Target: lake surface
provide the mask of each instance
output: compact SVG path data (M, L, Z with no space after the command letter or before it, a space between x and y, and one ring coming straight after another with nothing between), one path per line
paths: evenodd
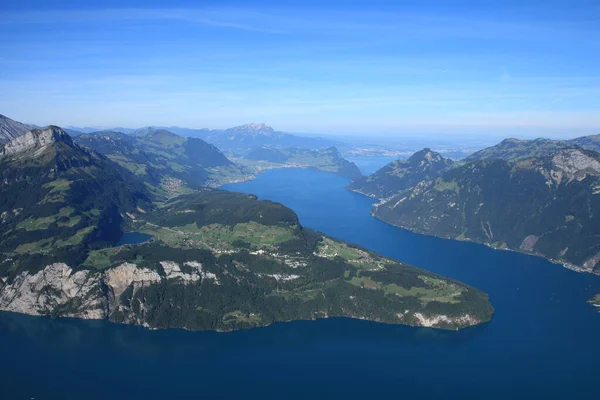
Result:
M147 234L138 232L125 232L114 246L116 247L128 244L138 244L143 243L151 239L152 235Z
M496 251L484 246L417 235L376 220L369 215L371 199L345 190L347 179L320 171L284 169L267 171L253 181L229 185L225 188L256 194L261 198L279 201L295 210L304 225L376 250L380 253L463 281L488 292L496 311L490 323L455 332L379 324L365 321L342 319L281 323L265 328L227 333L206 332L154 331L97 321L55 320L0 312L0 341L2 349L0 398L72 399L252 398L332 398L359 399L383 397L395 398L530 399L600 399L598 373L600 366L600 315L586 301L600 290L600 277L577 273L535 257L504 251Z

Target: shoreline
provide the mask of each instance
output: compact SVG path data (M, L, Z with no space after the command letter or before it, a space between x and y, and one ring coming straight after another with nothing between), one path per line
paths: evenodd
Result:
M517 249L507 248L499 248L494 246L490 243L482 242L467 238L459 239L455 237L448 237L427 233L412 229L399 225L391 223L381 218L378 218L374 213L375 208L389 200L390 199L380 199L374 196L369 195L353 189L346 188L348 191L353 192L378 201L378 202L372 204L373 207L370 211L370 215L374 218L387 224L414 233L422 235L434 237L447 240L453 240L461 242L466 242L483 245L494 250L503 251L509 251L544 259L554 264L562 266L564 268L580 273L588 273L593 275L600 276L600 272L594 272L577 265L572 264L564 261L551 258L539 253L532 253Z
M393 224L374 215L373 211L370 212L371 216L376 219L381 221L391 226L406 230L413 233L447 240L451 240L476 244L485 246L493 250L500 251L508 251L543 259L555 265L558 265L578 273L588 273L593 275L600 276L600 274L569 263L562 260L557 260L538 253L533 253L507 247L503 248L499 248L492 245L491 243L481 242L467 238L461 239L450 237L446 237L422 232L399 225Z

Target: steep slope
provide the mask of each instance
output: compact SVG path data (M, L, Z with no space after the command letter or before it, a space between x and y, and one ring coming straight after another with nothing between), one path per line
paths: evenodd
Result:
M356 164L343 158L341 154L336 147L330 147L323 150L317 151L315 152L319 158L324 158L327 160L331 160L330 163L333 167L333 171L342 176L353 179L362 176L360 170ZM327 170L326 167L317 167L321 169ZM294 159L293 155L290 159Z
M406 265L301 227L295 213L281 204L257 200L254 196L206 189L201 192L177 197L167 202L163 208L136 217L131 227L154 236L148 243L95 250L81 263L58 259L48 264L41 264L42 271L22 271L5 276L0 281L0 309L31 314L101 319L156 328L170 328L231 330L268 325L276 321L338 317L360 318L389 323L457 329L489 321L493 311L485 294L461 283Z
M74 264L84 259L90 250L98 246L110 245L118 240L122 232L122 224L129 214L151 209L149 195L143 185L133 175L99 154L88 151L74 144L68 134L58 127L51 126L44 129L30 131L0 147L0 273L12 276L22 270L35 270L51 263L58 259Z
M423 180L432 179L437 177L446 169L453 165L452 160L443 158L439 153L432 151L427 147L411 156L407 161L397 160L386 165L371 175L366 177L361 177L352 181L348 187L351 190L373 197L381 199L389 197L413 186Z
M356 178L361 176L360 169L353 163L343 158L335 146L320 150L312 150L296 148L277 149L264 146L253 150L238 162L245 163L249 168L253 168L258 170L270 168L286 167L305 168L313 168L328 172L332 172L350 178ZM247 160L258 162L255 164L247 163Z
M600 251L600 157L598 153L575 148L567 148L544 157L523 159L513 162L498 159L484 160L468 163L446 171L439 178L425 180L378 206L374 211L375 216L392 224L419 232L443 237L474 241L488 244L498 248L507 248L536 254L576 266L593 273L599 271Z
M87 147L105 155L115 162L128 169L158 190L165 191L173 194L189 188L197 188L214 183L226 178L228 174L235 176L247 174L236 166L214 146L196 138L185 138L165 130L159 129L146 129L133 136L111 131L102 131L78 136L75 140L77 144Z
M13 120L5 116L0 114L0 146L16 138L29 131L30 127L22 123Z

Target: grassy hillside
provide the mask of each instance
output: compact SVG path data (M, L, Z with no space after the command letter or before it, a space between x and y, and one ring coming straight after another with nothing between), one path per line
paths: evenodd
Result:
M165 194L170 197L190 190L210 185L215 186L249 175L249 172L243 170L235 165L214 146L196 138L185 138L164 130L148 129L136 136L128 135L117 132L102 131L78 136L75 140L77 144L94 150L106 156L144 180L156 193Z
M44 132L54 131L56 139L44 145L38 143L17 153L11 154L0 158L0 249L3 259L0 263L0 272L14 274L22 270L38 269L58 259L76 263L82 262L90 248L110 245L120 238L123 219L127 219L127 213L152 209L150 194L141 182L130 173L99 154L84 149L72 143L70 137L59 128L52 127L44 131L37 131L31 136L35 138Z

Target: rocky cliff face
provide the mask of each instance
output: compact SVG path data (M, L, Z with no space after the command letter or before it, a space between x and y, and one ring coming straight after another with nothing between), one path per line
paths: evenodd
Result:
M597 157L599 154L578 149L568 149L557 152L552 158L552 168L550 172L551 177L556 177L556 184L561 184L564 178L568 182L575 180L581 181L589 176L600 176L600 162Z
M118 312L120 321L124 316L126 322L147 326L144 316L145 307L131 307L126 300L133 297L139 290L168 281L172 283L184 285L206 281L219 286L219 281L215 274L203 271L201 263L194 261L186 262L184 267L189 267L187 272L181 271L182 265L169 260L161 262L165 274L161 275L157 271L142 267L132 263L124 263L114 268L101 272L90 270L75 271L66 264L62 263L50 264L37 273L22 272L9 282L8 278L0 279L0 310L39 316L45 315L91 319L106 319L113 320L113 315Z
M89 271L80 271L74 272L70 267L63 263L56 263L47 266L42 270L34 274L27 272L20 273L10 284L6 279L0 285L0 309L10 311L33 315L58 315L91 319L100 319L105 317L106 311L105 299L102 292L100 274Z
M13 120L2 115L0 115L0 146L22 135L31 129L28 126L19 122Z
M75 271L66 264L58 263L48 265L37 273L23 272L10 280L6 277L0 279L0 310L39 316L68 317L86 319L105 319L113 322L139 325L152 328L163 327L188 327L175 325L156 326L158 314L168 310L167 319L172 312L175 317L180 313L191 312L198 306L192 304L192 311L188 310L191 294L200 291L211 292L210 286L219 288L221 284L216 274L203 270L202 263L195 261L189 261L182 264L169 260L160 262L162 272L131 263L126 262L116 267L104 271L84 270ZM465 307L465 313L457 315L432 312L413 312L409 309L394 315L395 322L427 327L438 327L456 329L482 323L483 321L476 310ZM297 275L283 276L275 274L258 274L263 278L272 277L280 283L301 278ZM352 312L342 312L331 309L332 315L366 319L363 315ZM249 326L261 326L269 323L256 321ZM157 298L156 293L163 293L164 298ZM171 294L165 294L165 288L169 288ZM225 317L238 314L227 313ZM201 286L205 281L208 286Z
M45 151L47 147L57 142L62 142L72 146L73 144L72 140L69 135L60 128L55 126L51 126L46 128L33 130L15 138L0 148L0 157L5 157L16 154L34 151L33 155L29 154L27 156L33 156L34 158L40 155Z

